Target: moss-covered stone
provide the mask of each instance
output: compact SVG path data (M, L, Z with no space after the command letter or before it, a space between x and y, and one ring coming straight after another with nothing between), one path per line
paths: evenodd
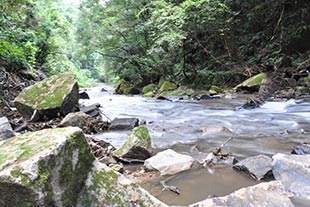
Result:
M143 86L142 93L143 95L151 92L154 93L152 92L158 88L157 84L153 84L153 83L148 85L144 87Z
M190 88L188 88L184 86L181 86L173 90L168 91L164 91L159 94L162 96L191 96L194 92L194 90Z
M126 158L133 159L146 159L150 157L152 149L151 138L147 128L144 126L139 126L135 128L134 128L132 132L132 133L127 140L120 148L113 152L114 156L120 159Z
M144 94L143 93L143 97L153 97L154 95L152 91Z
M217 86L214 85L210 87L209 91L208 91L210 95L214 95L226 92L221 88Z
M124 80L120 80L116 85L114 90L114 94L125 94L123 95L132 94L139 94L140 92L140 90L132 86L129 82Z
M71 127L66 128L51 129L20 135L5 141L0 142L0 206L75 206L78 195L83 187L94 158L89 149L88 145L82 132L79 128ZM8 192L10 196L5 196ZM29 194L26 197L24 193Z
M36 109L36 119L40 119L44 116L48 118L53 118L59 113L65 115L75 110L78 105L79 95L78 90L78 86L77 82L74 77L71 73L66 73L54 76L53 76L24 89L15 99L14 102L17 109L24 117L29 119L34 113Z
M235 87L235 89L239 88L240 87L253 87L259 85L264 81L267 79L267 75L265 73L261 73L259 74L258 74L246 80Z
M112 170L105 165L95 160L92 170L89 175L84 189L79 198L78 202L77 207L94 207L98 206L103 207L113 206L122 207L126 207L133 206L131 202L136 199L140 207L168 207L166 205L152 196L147 192L139 186L126 178L120 174Z
M174 83L167 81L163 81L163 82L160 87L160 91L166 91L173 90L177 88L177 85Z

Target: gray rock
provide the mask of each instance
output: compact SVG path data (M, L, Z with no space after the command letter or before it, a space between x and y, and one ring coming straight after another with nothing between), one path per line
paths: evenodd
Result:
M270 182L258 184L254 186L243 188L223 197L219 197L211 198L205 200L191 205L188 207L259 207L294 207L294 205L288 197L287 193L285 191L283 186L280 182L276 181L272 181Z
M0 206L10 207L19 206L27 207L50 206L60 207L65 206L75 206L78 195L86 180L94 159L89 149L83 133L79 128L73 127L66 128L50 129L19 135L11 139L0 142Z
M204 127L199 130L201 132L205 135L220 135L218 134L225 135L231 135L234 133L231 130L223 126L217 125L212 125Z
M134 128L131 134L127 140L120 148L113 152L113 156L121 160L130 160L128 159L144 160L150 157L151 155L152 149L152 145L150 136L148 130L145 126L139 126L135 128Z
M160 152L156 155L146 160L145 159L144 167L148 170L158 170L161 174L162 175L172 175L190 169L194 161L195 161L191 156L180 154L170 149L167 149L167 150Z
M85 113L93 117L95 117L99 115L100 115L100 109L98 109L102 106L98 103L97 103L90 105L86 106L82 106L80 107L80 111Z
M0 117L0 141L11 138L11 137L15 136L15 134L10 124L8 119L5 117Z
M86 91L82 91L80 92L79 93L79 98L82 99L90 99L90 98Z
M292 154L303 155L310 154L310 143L305 143L295 146L293 150L292 149Z
M59 125L59 126L64 127L71 126L78 127L82 129L88 125L93 118L89 115L88 115L83 112L72 112L74 113L70 113L64 117L64 118Z
M243 171L250 175L253 179L257 180L261 180L265 179L272 178L272 159L269 157L265 155L257 155L259 156L255 156L247 158L239 162L232 167L240 171Z
M111 123L109 130L130 130L138 126L139 124L139 119L137 118L115 118Z
M305 199L309 199L310 204L310 155L291 155L277 154L273 156L273 173L276 179L282 182L286 190L291 193L295 196L299 198Z
M42 120L48 120L59 116L60 115L66 115L69 113L77 110L78 106L79 95L78 90L78 84L74 77L71 73L66 73L62 74L53 76L26 88L15 98L14 103L18 111L27 119L32 118L33 121Z
M92 169L88 176L85 187L83 191L80 195L78 202L77 207L83 207L87 206L92 207L105 207L120 206L129 207L133 206L160 207L169 207L157 199L148 193L148 192L132 181L126 178L122 175L112 170L104 164L95 161Z

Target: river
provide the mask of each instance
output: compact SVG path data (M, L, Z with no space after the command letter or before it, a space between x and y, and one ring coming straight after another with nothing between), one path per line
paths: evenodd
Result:
M266 102L260 108L249 110L239 109L241 105L246 102L247 96L231 95L223 98L200 101L186 99L180 100L173 96L171 101L159 100L137 96L112 95L113 87L105 85L87 90L90 100L83 100L82 104L100 103L102 112L110 119L125 117L138 118L145 121L151 135L154 146L159 149L170 148L181 153L189 154L198 159L222 144L225 140L232 136L234 137L227 145L224 150L230 153L239 159L260 154L271 156L276 153L289 153L296 144L304 142L310 142L310 100L285 100L274 102ZM212 171L206 169L195 169L175 176L169 183L179 186L182 192L182 196L177 196L172 193L162 192L159 183L160 178L144 185L152 194L169 204L186 205L203 199L212 194L219 196L226 195L242 187L252 185L256 182L230 169L229 168ZM108 131L97 136L111 143L116 147L120 146L128 137L131 131ZM225 133L219 134L202 133L201 128L210 127L225 127L231 131L233 135ZM191 150L193 146L198 146L199 152ZM108 91L100 92L103 87Z

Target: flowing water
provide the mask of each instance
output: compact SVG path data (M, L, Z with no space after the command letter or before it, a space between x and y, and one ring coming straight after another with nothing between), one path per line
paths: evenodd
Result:
M102 87L94 88L88 91L91 100L83 100L84 104L101 103L102 111L109 119L125 117L145 120L155 146L160 149L171 148L178 152L191 155L196 158L201 159L216 147L220 146L224 141L232 135L227 133L215 134L203 133L201 129L205 127L217 128L225 127L234 133L233 138L227 145L224 150L234 155L239 159L260 154L271 156L276 153L289 153L295 145L306 141L310 143L310 100L291 100L276 102L267 102L259 108L251 110L237 109L245 102L247 97L230 97L203 101L181 100L172 97L172 101L158 100L136 96L112 95L112 86L102 86L109 90L105 92L100 92ZM205 169L197 169L179 174L167 183L180 187L182 193L179 197L170 192L162 192L159 182L160 178L149 183L142 185L160 199L170 204L186 205L203 199L210 195L214 194L219 196L226 195L242 187L252 185L256 183L246 176L238 173L229 168L215 170L211 173ZM131 131L112 131L100 134L99 137L118 147L127 139ZM196 145L199 151L191 149Z

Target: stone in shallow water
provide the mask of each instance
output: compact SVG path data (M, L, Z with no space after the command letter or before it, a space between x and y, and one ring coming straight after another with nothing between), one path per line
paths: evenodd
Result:
M190 169L194 161L194 160L191 156L180 154L170 149L167 149L167 150L160 152L156 155L146 160L144 166L147 170L156 170L160 171L161 175L172 175Z
M284 186L287 191L293 193L296 197L304 199L309 199L310 204L310 155L291 155L277 154L273 156L273 173L276 179L282 182Z
M109 128L109 130L130 130L138 126L139 124L139 119L137 118L116 118L114 119L113 119Z
M63 206L75 206L79 192L83 186L93 162L94 158L91 154L83 133L79 128L72 127L67 128L51 129L20 135L4 141L0 141L0 206L21 206L25 207L54 206L58 207Z
M260 180L261 180L273 177L272 176L272 159L269 157L265 155L257 155L259 156L255 156L247 158L239 162L232 167L240 171L243 171L250 175L253 179Z
M254 186L243 188L223 197L218 197L207 199L203 201L190 205L190 207L259 207L294 207L293 203L292 203L284 189L281 183L277 181L272 181L270 182L258 184Z
M84 206L95 207L99 206L101 207L120 206L129 207L133 206L158 207L168 207L168 206L152 196L138 185L134 183L120 174L112 170L104 164L95 161L94 166L91 170L87 179L86 184L84 189L80 195L78 202L77 207L86 207ZM139 204L134 206L134 203Z
M113 152L113 156L121 160L135 159L140 160L144 160L150 157L151 155L152 147L151 138L147 128L144 126L139 126L135 128L134 128L131 134L128 138L127 140L120 148Z
M292 154L303 155L310 154L310 143L305 143L295 146L293 150L292 149Z
M77 80L76 81L71 73L66 73L62 74L53 76L26 88L15 98L14 103L17 109L25 118L29 119L35 114L33 121L44 119L50 119L56 117L60 114L61 115L65 115L77 109L79 97Z

